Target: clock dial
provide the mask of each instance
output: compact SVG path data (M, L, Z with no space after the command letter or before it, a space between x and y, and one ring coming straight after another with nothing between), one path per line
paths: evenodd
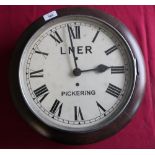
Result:
M124 106L132 92L134 72L133 69L132 60L129 49L119 34L105 24L101 23L98 21L83 17L72 16L49 22L35 33L28 42L25 48L21 58L19 72L21 89L29 107L35 115L48 125L61 128L62 127L68 130L85 130L89 128L92 128L97 124L108 121L120 108Z

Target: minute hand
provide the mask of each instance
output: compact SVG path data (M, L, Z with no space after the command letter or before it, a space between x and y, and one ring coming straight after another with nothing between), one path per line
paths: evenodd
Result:
M107 69L112 68L105 65L101 64L96 67L92 69L82 70L81 71L81 72L85 72L94 71L101 73L106 71Z
M73 57L76 70L78 68L77 64L76 59L74 48L72 39L69 25L67 24L69 36L71 46L73 55Z

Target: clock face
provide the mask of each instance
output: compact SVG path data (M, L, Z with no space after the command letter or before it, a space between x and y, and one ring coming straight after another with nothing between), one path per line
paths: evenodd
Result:
M61 17L47 23L38 30L34 34L29 40L25 47L20 61L19 72L19 79L21 90L27 105L34 114L43 122L49 126L72 131L86 131L94 129L98 126L103 126L115 119L128 103L128 101L132 95L132 91L134 86L134 82L135 72L133 58L129 47L121 35L114 29L105 23L89 17L79 16L69 16L67 17Z

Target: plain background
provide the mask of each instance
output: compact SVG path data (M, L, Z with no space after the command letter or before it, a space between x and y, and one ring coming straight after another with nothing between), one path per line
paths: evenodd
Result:
M43 137L33 130L29 125L25 123L16 110L10 95L9 86L8 76L10 59L19 37L25 29L30 24L39 17L53 10L64 7L75 7L73 6L0 6L0 71L0 124L0 148L155 148L155 108L154 104L155 98L155 93L154 89L155 85L155 66L155 24L155 6L85 6L99 9L108 13L114 16L124 23L134 35L142 49L146 65L147 79L146 92L142 103L139 109L131 122L117 134L107 139L93 144L85 145L67 145L54 142Z

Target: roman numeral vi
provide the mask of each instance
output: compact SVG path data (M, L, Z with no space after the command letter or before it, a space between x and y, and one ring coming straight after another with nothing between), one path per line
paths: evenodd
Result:
M84 120L84 118L80 107L74 106L74 115L75 121L80 120Z

